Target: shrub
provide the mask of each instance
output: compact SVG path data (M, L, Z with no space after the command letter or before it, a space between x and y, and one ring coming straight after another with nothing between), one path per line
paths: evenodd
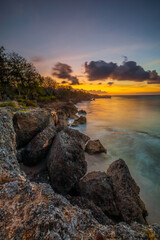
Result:
M41 96L36 100L40 101L38 102L49 103L56 100L56 97L54 96Z
M0 107L6 107L10 106L11 107L16 108L16 104L13 102L4 102L6 103L2 103L1 102Z
M38 104L30 100L24 99L18 99L18 101L20 104L21 105L24 107L38 107Z

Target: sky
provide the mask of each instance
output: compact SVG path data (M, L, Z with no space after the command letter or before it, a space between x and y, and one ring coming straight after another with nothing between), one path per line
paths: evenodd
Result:
M6 0L1 3L0 26L0 45L3 45L7 51L14 51L33 62L39 72L45 76L51 76L59 82L66 82L76 88L95 91L98 93L121 94L156 94L160 93L160 0L59 0L25 0ZM62 63L61 70L64 71L63 67L70 66L70 75L65 78L58 77L63 75L53 74L56 63ZM115 64L112 70L111 68L110 61Z

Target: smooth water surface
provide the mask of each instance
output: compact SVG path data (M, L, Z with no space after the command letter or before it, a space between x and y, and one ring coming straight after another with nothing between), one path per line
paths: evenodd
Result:
M148 221L151 223L155 222L160 223L160 96L125 96L123 97L113 97L110 99L99 99L89 102L84 102L77 104L79 109L83 109L87 111L87 124L76 128L78 129L94 139L99 139L107 149L107 154L101 154L92 156L87 154L88 167L88 171L98 170L102 171L106 171L110 163L119 158L121 158L125 160L133 177L141 189L140 195L144 202L149 213Z

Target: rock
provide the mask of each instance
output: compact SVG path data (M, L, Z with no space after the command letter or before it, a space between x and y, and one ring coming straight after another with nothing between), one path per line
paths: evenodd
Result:
M126 240L131 239L138 239L147 240L151 239L150 236L153 236L155 240L160 238L160 226L156 224L150 226L133 223L129 225L125 223L121 223L114 225L109 225L103 226L96 221L90 211L71 205L65 198L60 195L55 193L49 184L35 183L31 183L26 177L24 173L20 170L19 165L16 159L15 136L12 120L9 112L3 111L0 110L0 142L1 146L0 151L0 234L0 240L20 239L27 240L31 239L34 240L52 240L54 239L59 240L63 239L68 240L74 239L79 240L83 239L90 240L100 239L100 237L106 239L122 239Z
M85 176L81 179L78 185L78 189L79 195L90 200L94 202L94 204L101 208L104 213L105 214L110 218L113 220L121 220L120 213L117 208L115 202L115 198L114 194L112 181L111 179L106 173L102 172L90 172Z
M56 125L54 124L54 120L52 115L49 111L42 109L36 108L38 109L23 111L16 112L13 118L14 127L16 134L16 139L17 147L19 148L23 147L28 144L30 140L34 137L46 127L50 124Z
M85 116L81 116L77 119L75 119L71 126L74 127L79 125L77 124L86 124L86 117Z
M66 113L61 110L59 110L57 111L58 121L58 126L67 126L68 124L68 118L66 114Z
M62 130L61 130L53 141L53 143L48 156L48 170L51 182L51 184L53 188L55 191L64 195L68 193L85 173L86 173L87 169L87 162L86 164L84 153L80 143L74 139L76 138L74 137L73 137L66 132Z
M103 212L101 208L95 205L94 202L90 201L87 199L83 197L76 196L76 197L67 196L67 198L70 202L72 205L80 207L82 209L90 210L93 216L100 224L107 225L113 224L113 221L106 216Z
M84 134L77 130L71 128L65 127L61 129L63 129L63 131L64 131L74 139L74 141L80 143L83 150L85 149L85 144L88 143L86 142L90 140L90 137Z
M85 110L81 109L83 110L79 110L78 113L78 114L82 114L86 115L87 114Z
M89 154L103 153L102 152L106 153L107 151L103 146L99 140L89 140L87 144L86 143L85 151Z
M12 118L12 114L11 112L4 109L0 109L0 184L7 182L17 180L15 179L20 179L23 177L24 177L18 166L18 162L16 158L16 145L15 132L13 126Z
M113 162L109 167L107 171L107 173L112 179L115 192L116 200L116 204L121 213L122 217L123 217L123 221L130 223L135 221L141 223L146 223L145 219L148 214L146 210L145 206L142 200L140 199L139 194L140 190L139 188L132 177L126 164L122 159Z
M36 135L29 143L24 149L21 153L21 157L22 161L25 165L32 166L36 164L42 160L43 159L44 159L50 146L51 146L54 136L55 138L56 133L56 129L54 125L48 125L44 130Z

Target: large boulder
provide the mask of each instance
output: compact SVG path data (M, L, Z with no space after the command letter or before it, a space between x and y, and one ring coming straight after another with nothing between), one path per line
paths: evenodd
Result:
M48 151L56 134L56 129L54 125L48 125L44 130L36 135L23 150L21 153L21 158L23 163L26 165L32 166L36 164L42 160L43 159L44 159Z
M73 140L77 142L78 141L81 145L81 146L84 150L85 148L86 143L90 140L90 137L75 129L70 128L66 127L64 127L63 130L64 131L72 137Z
M79 118L75 119L71 126L74 127L78 126L80 124L86 124L86 120L87 121L85 116L80 116Z
M86 164L84 153L80 143L73 137L68 133L62 130L57 134L57 135L53 141L48 157L48 170L51 182L52 187L59 193L64 194L64 195L70 192L70 191L79 180L82 176L83 177L87 170L87 162Z
M107 151L101 143L100 140L89 140L87 144L86 143L85 151L89 154L103 153L102 152L106 153Z
M116 206L115 202L115 198L112 181L110 177L104 172L90 172L80 180L78 187L78 189L79 195L92 201L99 207L100 207L105 214L110 218L117 221L117 220L121 220L120 214Z
M18 148L23 147L28 144L30 140L34 137L46 127L50 124L53 124L54 126L54 119L50 111L43 109L42 109L36 108L38 109L24 111L20 111L16 112L13 118L14 127L16 134L16 138L17 146Z
M134 180L131 176L130 172L124 160L120 159L118 160L113 162L109 167L107 171L107 174L112 178L116 199L116 204L121 213L123 220L124 221L128 223L136 221L140 223L146 223L145 217L148 215L144 204L142 200L140 199L139 194L140 190Z

